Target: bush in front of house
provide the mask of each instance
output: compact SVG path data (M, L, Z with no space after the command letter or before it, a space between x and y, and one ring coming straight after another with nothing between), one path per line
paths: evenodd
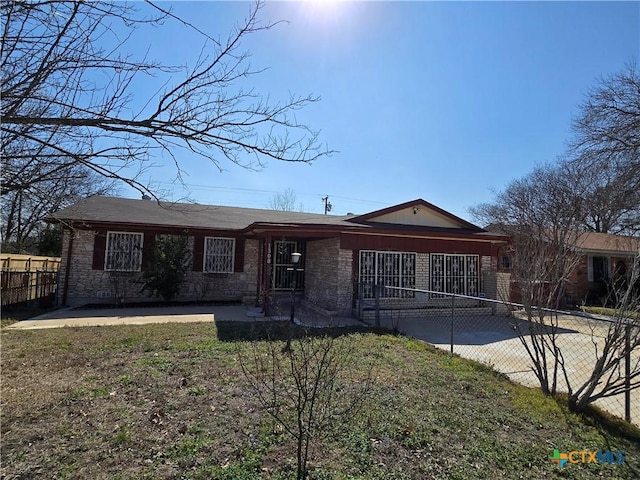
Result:
M157 236L152 256L144 266L141 280L143 285L142 290L154 296L159 296L168 302L175 298L180 292L181 286L190 267L191 253L188 234L180 235L165 235Z

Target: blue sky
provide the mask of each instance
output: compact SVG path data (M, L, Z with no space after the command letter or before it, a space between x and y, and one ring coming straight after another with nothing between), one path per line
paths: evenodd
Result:
M329 195L334 214L363 213L420 197L468 220L468 207L493 199L492 191L501 190L511 180L527 174L537 164L553 161L564 151L572 119L579 111L579 104L599 78L622 70L627 62L640 59L640 2L268 2L260 15L266 20L289 20L271 30L248 38L243 46L252 52L252 66L269 69L253 79L256 90L273 98L286 98L289 93L319 95L322 100L297 113L298 119L321 131L321 140L339 152L308 165L272 161L261 171L251 171L226 163L222 172L205 160L176 151L186 175L187 192L170 184L176 171L169 165L151 170L149 176L176 199L186 196L200 203L267 208L272 195L292 187L306 212L323 212L322 196ZM203 30L224 36L230 25L244 18L250 4L245 2L165 2L162 7L173 6L175 13ZM201 42L190 38L180 26L168 24L148 35L151 57L172 63L192 63ZM121 195L135 197L135 193L122 188ZM149 47L139 42L138 49Z

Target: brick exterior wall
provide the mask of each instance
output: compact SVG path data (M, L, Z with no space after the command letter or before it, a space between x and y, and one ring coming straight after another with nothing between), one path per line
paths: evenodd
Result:
M68 283L66 306L77 306L94 303L115 304L122 302L136 302L153 301L159 299L140 292L141 286L138 282L141 272L112 272L92 269L92 262L95 232L85 230L65 231L63 237L63 253L60 272L59 302L62 303L63 290ZM245 247L243 271L229 274L207 274L189 270L179 296L174 299L177 301L240 301L253 304L257 298L257 276L259 261L259 240L249 239L244 242ZM69 270L69 278L67 284L67 252L71 235L73 235L72 254ZM189 240L193 249L193 237Z
M497 258L489 256L480 256L480 270L481 274L480 279L480 292L485 294L485 297L491 299L499 299L497 296Z
M430 282L430 258L429 254L423 253L417 253L416 256L416 289L424 289L428 290L430 287L429 280Z
M511 279L511 274L507 272L498 272L496 276L497 282L497 294L495 298L496 300L505 301L510 301Z
M352 251L341 249L339 238L308 241L306 246L305 277L305 299L322 308L338 315L350 315L353 292L352 269Z
M589 282L588 269L588 256L583 254L579 259L575 267L569 276L565 289L565 301L567 305L572 307L578 305L589 300L598 302L598 294L602 294L605 288L602 283L593 282ZM616 274L616 267L620 261L625 264L626 273L630 272L632 260L628 257L600 255L609 258L610 266L610 276L612 280Z
M86 230L69 231L65 230L63 240L63 254L61 264L59 298L61 302L67 274L67 251L70 239L73 234L72 257L70 263L66 305L77 306L92 303L103 303L110 304L158 300L140 292L139 272L117 274L102 270L94 270L92 264L95 232ZM340 238L311 240L306 243L305 274L305 300L335 315L352 315L354 283L358 281L357 274L354 279L354 261L359 252L340 248ZM257 287L260 258L259 239L245 239L242 271L228 274L207 274L190 269L177 301L212 301L216 300L241 301L247 304L255 304L259 301ZM508 275L498 278L496 259L490 256L480 256L480 290L489 298L500 298L499 291L509 286ZM383 298L380 302L382 308L447 308L451 301L446 298L431 298L426 294L417 293L413 298ZM430 286L430 253L416 253L416 288L428 290ZM468 300L468 307L475 306L474 300ZM373 300L366 300L367 304L373 304ZM191 243L193 249L193 237Z
M568 277L565 287L565 295L567 303L572 305L579 304L586 299L590 286L588 279L588 257L584 255L579 258L579 259L575 267Z

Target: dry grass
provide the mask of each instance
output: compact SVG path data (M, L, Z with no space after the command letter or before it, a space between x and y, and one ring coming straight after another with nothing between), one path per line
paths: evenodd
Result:
M255 325L217 324L179 324L2 332L2 477L8 479L53 478L115 478L288 479L294 474L295 454L293 443L262 411L241 371L237 355L248 355L267 344ZM372 332L344 332L339 341L348 342L353 356L352 378L356 381L367 372L365 366L375 359L375 381L358 414L335 424L331 432L312 453L312 478L318 479L617 478L639 478L640 440L637 430L595 418L572 415L559 402L512 383L484 366L436 351L419 341ZM562 450L623 450L628 461L622 465L566 465L562 469L548 461L555 448Z

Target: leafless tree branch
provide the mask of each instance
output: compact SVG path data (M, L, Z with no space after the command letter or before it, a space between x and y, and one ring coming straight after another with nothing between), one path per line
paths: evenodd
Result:
M250 79L259 76L264 69L251 67L251 54L241 46L247 37L273 28L277 23L260 22L261 1L253 4L243 22L231 28L226 38L220 39L155 3L133 4L102 1L38 0L29 2L2 0L0 6L4 18L0 64L0 87L2 91L0 142L2 149L2 196L29 189L33 195L38 184L62 176L79 166L110 179L125 183L140 191L158 198L152 187L141 180L140 172L164 161L157 153L163 152L180 179L185 167L180 155L187 151L222 169L226 161L248 168L260 168L269 160L293 162L311 162L332 152L319 142L319 133L296 119L295 112L320 99L312 94L275 100L255 90ZM160 27L166 22L176 22L203 40L199 57L192 67L171 65L148 59L148 53L137 58L128 47L142 28Z

